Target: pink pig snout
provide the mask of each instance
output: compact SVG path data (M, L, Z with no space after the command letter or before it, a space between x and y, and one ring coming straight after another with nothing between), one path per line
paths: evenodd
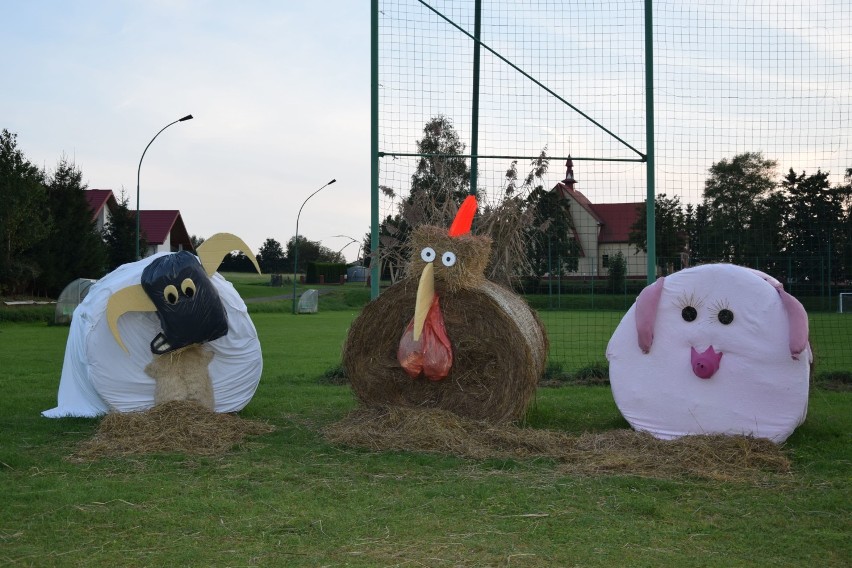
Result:
M723 353L716 353L711 344L705 352L699 353L693 346L691 349L691 361L692 369L695 375L702 379L708 379L712 377L718 369Z

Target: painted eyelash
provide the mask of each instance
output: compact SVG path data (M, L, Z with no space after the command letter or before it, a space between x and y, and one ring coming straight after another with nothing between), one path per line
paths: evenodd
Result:
M713 312L710 316L711 320L715 320L724 325L730 325L736 319L734 313L730 308L730 304L725 300L720 300L715 302L712 309Z
M713 303L710 309L711 311L711 317L718 317L718 314L723 310L727 310L731 311L730 304L727 299L721 299L713 302Z
M696 297L694 292L688 296L682 295L676 300L676 304L679 309L683 309L687 307L692 307L696 309L696 310L702 306L704 299Z

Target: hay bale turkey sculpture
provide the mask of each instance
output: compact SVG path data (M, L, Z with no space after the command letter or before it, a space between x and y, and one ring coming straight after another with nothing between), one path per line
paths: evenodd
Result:
M475 196L469 196L462 205L450 229L426 225L414 228L410 241L412 257L405 277L368 305L351 326L343 351L343 364L354 391L361 402L368 407L393 406L447 410L465 417L497 423L518 419L524 416L545 364L548 345L545 331L540 321L524 300L512 292L486 279L485 270L490 255L491 241L488 237L470 235L470 229L477 206Z

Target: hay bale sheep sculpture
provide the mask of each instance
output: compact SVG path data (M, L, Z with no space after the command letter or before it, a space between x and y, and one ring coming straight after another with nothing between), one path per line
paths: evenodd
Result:
M496 423L523 418L545 365L548 346L545 330L536 315L519 296L485 278L485 267L490 257L490 238L470 235L470 228L477 206L475 198L470 195L462 205L450 229L428 226L415 227L411 237L412 257L405 277L368 305L351 326L343 351L343 365L356 395L367 407L393 406L443 409L464 417Z
M687 269L659 279L642 291L615 331L607 347L612 392L618 408L634 429L648 432L659 439L670 439L688 435L743 435L783 442L805 418L807 409L811 355L808 339L808 318L803 306L782 288L781 283L762 272L730 264L708 264Z
M123 265L97 282L75 312L68 340L59 388L57 407L42 413L46 417L78 416L92 417L111 412L142 411L169 401L192 401L217 412L234 412L243 408L254 395L262 370L262 357L258 337L244 303L231 284L214 272L225 255L234 250L244 251L260 273L254 254L240 238L219 232L197 248L198 257L186 251L160 254Z

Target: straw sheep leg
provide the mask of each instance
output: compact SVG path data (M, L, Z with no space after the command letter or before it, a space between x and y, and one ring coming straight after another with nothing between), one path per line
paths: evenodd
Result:
M154 400L156 406L171 401L191 401L199 403L212 411L214 407L214 400L212 384L208 370L209 361L213 358L213 353L204 349L199 345L194 345L182 350L155 357L153 361L146 366L145 372L156 381Z

